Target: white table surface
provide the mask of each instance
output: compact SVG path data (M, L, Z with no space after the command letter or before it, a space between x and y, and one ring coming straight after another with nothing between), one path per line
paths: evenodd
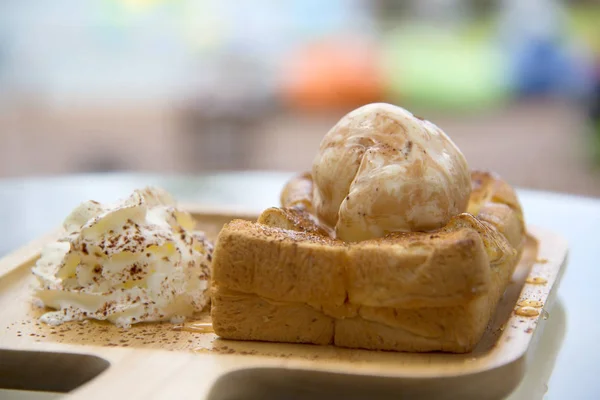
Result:
M540 345L523 383L511 398L531 398L532 394L540 395L546 389L541 387L547 379L542 375L551 373L545 399L600 399L600 312L596 314L600 297L600 200L546 192L518 190L528 223L551 229L563 235L570 243L569 266L560 286L558 302L543 333ZM76 205L85 200L112 201L127 195L134 189L148 185L158 185L169 191L180 201L229 206L247 210L259 210L278 204L280 188L292 174L272 172L246 172L242 173L226 173L198 176L166 176L135 174L118 174L84 175L48 178L0 180L0 256L59 225L63 219ZM553 370L548 356L551 352L556 358Z

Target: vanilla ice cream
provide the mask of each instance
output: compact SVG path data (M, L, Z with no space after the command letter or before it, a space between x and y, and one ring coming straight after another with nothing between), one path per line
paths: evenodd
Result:
M314 182L313 204L317 215L321 221L335 228L337 237L346 241L357 241L380 237L392 232L427 231L442 227L452 216L466 211L471 188L469 167L462 153L444 132L432 123L415 116L402 108L388 104L378 103L361 107L344 116L325 136L313 165L312 174Z
M175 203L168 193L155 187L136 191L128 198L115 204L103 205L93 201L82 203L64 221L65 236L46 247L32 272L41 283L34 294L43 305L58 310L42 315L41 321L55 325L68 321L88 319L107 320L121 327L128 327L133 323L170 320L179 322L204 308L209 300L208 293L212 247L201 232L194 231L194 222L190 215L177 209Z

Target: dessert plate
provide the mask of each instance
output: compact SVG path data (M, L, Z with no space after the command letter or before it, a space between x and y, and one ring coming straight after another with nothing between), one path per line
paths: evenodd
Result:
M215 400L241 398L325 398L333 395L349 399L362 398L501 398L511 393L522 379L554 302L558 285L565 268L567 244L559 235L530 225L526 247L508 288L485 335L475 350L467 354L426 353L422 354L371 351L312 345L231 341L219 339L212 331L208 312L195 320L178 325L167 323L135 325L126 331L109 324L96 321L72 322L53 328L37 321L43 311L33 306L31 294L35 280L30 271L44 245L58 236L58 232L41 238L0 260L0 378L0 389L46 390L69 393L72 398L187 398ZM257 215L188 205L189 209L209 238L214 239L225 222L235 218L255 219ZM39 377L48 364L61 366L64 371L44 384Z

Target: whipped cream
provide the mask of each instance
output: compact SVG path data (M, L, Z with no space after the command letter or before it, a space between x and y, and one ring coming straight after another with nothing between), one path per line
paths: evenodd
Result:
M123 328L141 322L170 320L180 322L204 308L209 301L208 293L213 245L208 242L203 233L194 231L195 223L190 215L177 209L174 201L168 193L158 188L135 190L130 197L115 204L103 205L94 201L85 202L76 208L64 221L65 236L47 246L32 271L41 285L34 293L41 305L58 310L44 314L40 319L45 323L57 325L67 321L88 319L107 320Z
M326 135L321 143L319 152L313 164L312 174L314 182L313 206L319 219L335 229L337 237L346 241L357 241L381 237L391 232L428 231L442 227L455 215L466 211L471 188L470 172L466 160L458 148L443 131L430 122L416 117L405 109L388 104L378 103L361 107L344 116Z

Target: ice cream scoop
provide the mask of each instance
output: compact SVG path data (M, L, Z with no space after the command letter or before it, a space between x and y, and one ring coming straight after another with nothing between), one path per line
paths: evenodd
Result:
M361 107L344 116L325 136L313 164L312 175L314 183L313 204L317 216L324 223L335 228L336 236L345 241L358 241L381 237L391 232L429 231L444 226L452 216L466 211L471 188L469 168L464 156L448 136L434 124L418 117L403 108L383 103L376 103Z
M194 231L194 222L190 215L177 208L169 193L157 188L137 190L128 198L117 203L104 205L91 201L81 204L67 217L63 225L65 232L63 237L45 248L33 271L40 284L34 293L41 305L56 309L43 315L40 320L49 324L57 325L67 321L88 319L107 320L123 328L141 322L172 320L180 321L203 309L209 301L208 293L212 247L201 232Z

